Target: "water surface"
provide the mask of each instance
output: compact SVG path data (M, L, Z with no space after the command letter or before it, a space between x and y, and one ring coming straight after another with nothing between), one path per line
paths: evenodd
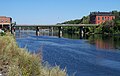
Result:
M31 52L38 53L36 52L42 51L43 59L44 61L48 61L48 62L51 66L60 65L61 68L66 68L69 75L75 73L75 76L120 76L120 51L119 46L120 48L120 41L119 43L120 37L110 36L109 38L108 35L105 39L103 36L87 36L81 37L78 35L73 35L63 34L64 37L63 38L59 38L56 36L49 36L44 34L44 37L43 35L39 36L35 36L35 32L27 31L29 32L26 32L16 33L16 39L19 46L23 48L24 47L25 47ZM71 38L73 39L70 39Z

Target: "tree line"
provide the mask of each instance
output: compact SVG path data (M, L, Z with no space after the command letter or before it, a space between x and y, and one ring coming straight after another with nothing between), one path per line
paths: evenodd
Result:
M107 21L101 24L97 27L96 27L94 32L92 27L86 27L86 32L92 33L90 32L95 33L120 33L120 11L112 11L112 14L115 15L115 19L110 21ZM66 21L60 24L90 24L90 16L89 15L87 16L83 16L83 18L79 19L72 20L68 21ZM79 27L71 27L73 28L69 27L65 27L64 30L69 32L73 32L71 33L79 31Z

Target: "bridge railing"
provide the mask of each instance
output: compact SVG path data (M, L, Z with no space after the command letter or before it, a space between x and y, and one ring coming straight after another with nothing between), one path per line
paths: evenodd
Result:
M65 27L69 26L67 27L72 26L77 26L75 27L79 26L77 27L82 26L98 26L98 24L62 24L50 25L22 25L16 24L15 27L37 27L35 26L42 27Z

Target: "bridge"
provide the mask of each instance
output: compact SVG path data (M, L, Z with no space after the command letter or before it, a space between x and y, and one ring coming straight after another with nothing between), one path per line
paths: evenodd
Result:
M18 24L14 26L17 27L80 27L81 26L86 27L84 26L89 27L94 26L98 26L98 24L62 24L50 25L28 25L24 24L26 25L21 24L23 25Z
M26 25L21 24L23 25L19 24L14 24L13 27L20 27L18 28L23 27L36 27L36 35L39 35L40 33L39 29L40 31L40 27L49 27L49 30L50 28L53 33L53 28L56 27L58 28L58 32L60 37L62 33L62 27L80 27L80 33L84 33L84 27L95 27L99 25L97 24L63 24L49 25L28 25L24 24ZM20 30L20 29L19 28L19 30Z

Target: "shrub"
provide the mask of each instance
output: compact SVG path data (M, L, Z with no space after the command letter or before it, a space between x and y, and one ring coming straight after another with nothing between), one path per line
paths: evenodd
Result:
M6 33L4 32L0 32L1 37L2 36L6 35Z
M8 36L0 36L0 71L3 75L12 76L67 76L66 71L67 70L62 70L58 67L60 66L52 67L48 67L47 65L43 65L42 63L42 59L40 54L36 55L38 54L33 54L29 53L26 49L22 48L20 48L18 47L16 42L14 38L14 37L9 34L5 34Z

